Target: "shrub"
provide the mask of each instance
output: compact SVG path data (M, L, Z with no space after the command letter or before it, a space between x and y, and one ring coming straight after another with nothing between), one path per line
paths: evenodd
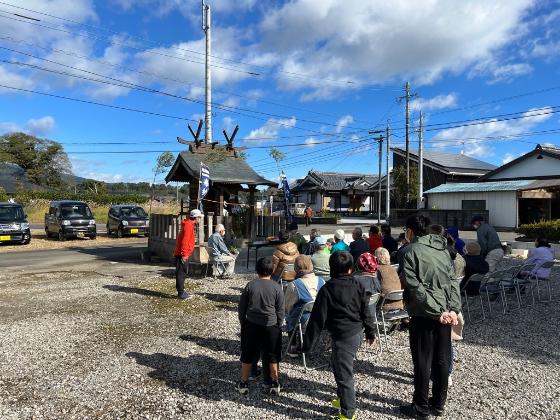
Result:
M8 196L4 188L0 186L0 202L9 200L8 199Z
M93 202L101 205L116 204L126 204L130 203L145 204L150 198L139 194L118 195L87 193L79 193L77 194L66 191L18 191L14 197L16 201L23 204L27 204L33 200L43 199L44 200L71 200Z
M536 238L540 236L544 236L550 240L560 241L560 219L555 220L547 221L543 221L535 223L522 225L518 228L518 232L530 238Z

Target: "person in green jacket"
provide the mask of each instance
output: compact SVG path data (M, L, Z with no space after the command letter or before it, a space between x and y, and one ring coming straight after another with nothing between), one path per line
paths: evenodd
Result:
M452 281L454 270L451 258L447 249L447 242L441 235L429 234L430 220L426 217L416 215L408 218L406 225L406 237L410 244L405 251L403 269L405 284L404 302L405 308L411 317L409 329L410 333L410 345L414 369L414 392L412 404L400 407L401 414L418 419L429 418L430 414L438 416L442 415L447 397L449 363L451 343L451 327L457 324L457 315L462 307L458 282ZM430 376L433 380L432 399L428 399Z

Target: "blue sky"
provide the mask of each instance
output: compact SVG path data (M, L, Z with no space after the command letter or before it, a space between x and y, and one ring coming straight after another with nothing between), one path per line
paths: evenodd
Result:
M351 0L295 0L288 2L265 0L209 0L213 14L214 140L225 142L221 130L241 126L235 144L248 147L249 162L264 176L277 180L277 169L268 156L268 147L277 146L287 154L283 166L290 179L302 177L310 170L373 173L377 172L377 150L367 133L368 129L382 129L390 118L394 145L404 145L404 105L395 99L403 94L403 85L408 79L418 97L412 103L412 124L417 125L419 111L426 113L426 147L466 154L499 165L534 148L537 143L560 145L560 2L556 0L462 1L434 0L421 4L405 0L391 2ZM0 2L0 133L20 130L63 143L77 175L105 180L131 182L151 179L151 169L160 150L180 151L176 136L190 139L186 124L203 116L203 63L204 42L200 19L200 2L188 0L6 0ZM15 88L166 115L156 116L19 91ZM416 148L417 134L411 127L412 148ZM451 123L475 119L475 124ZM176 96L156 94L153 90ZM111 145L106 142L131 143Z

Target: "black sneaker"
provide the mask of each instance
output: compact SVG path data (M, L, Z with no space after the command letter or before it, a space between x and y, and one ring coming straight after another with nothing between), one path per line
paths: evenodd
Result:
M237 385L237 391L242 395L247 395L249 391L249 386L248 382L246 382L240 381Z
M402 415L412 418L420 420L429 419L429 415L425 415L418 413L414 404L410 404L408 405L404 405L399 407L399 410Z
M270 383L270 387L269 391L271 395L280 395L281 389L281 387L278 381L272 381L271 385Z
M433 405L433 399L431 396L428 400L429 406L430 408L430 412L433 416L438 417L443 416L445 409L443 408L438 408Z

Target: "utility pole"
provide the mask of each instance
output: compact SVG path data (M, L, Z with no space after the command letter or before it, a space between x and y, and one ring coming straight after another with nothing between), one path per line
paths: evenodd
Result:
M379 146L379 161L378 184L378 213L378 224L382 223L381 222L381 214L382 204L381 196L382 190L381 186L382 166L382 152L383 142L384 138L382 134L385 131L381 130L370 130L368 134L381 134L373 139L378 142Z
M407 206L410 201L410 143L409 138L410 116L410 99L417 96L416 94L412 94L410 90L410 83L407 81L405 85L405 95L399 98L399 100L405 100L405 140L406 180L406 198Z
M205 57L205 130L204 143L208 144L212 142L212 120L211 97L211 18L211 10L209 5L205 3L205 0L202 0L202 28L205 33L206 48Z
M390 161L390 134L391 130L390 128L389 121L388 119L386 130L386 219L387 224L390 217L390 173L389 169Z
M420 116L419 129L418 131L419 135L419 159L418 178L419 186L417 202L417 208L420 209L422 208L423 188L423 127L423 112L420 112Z

